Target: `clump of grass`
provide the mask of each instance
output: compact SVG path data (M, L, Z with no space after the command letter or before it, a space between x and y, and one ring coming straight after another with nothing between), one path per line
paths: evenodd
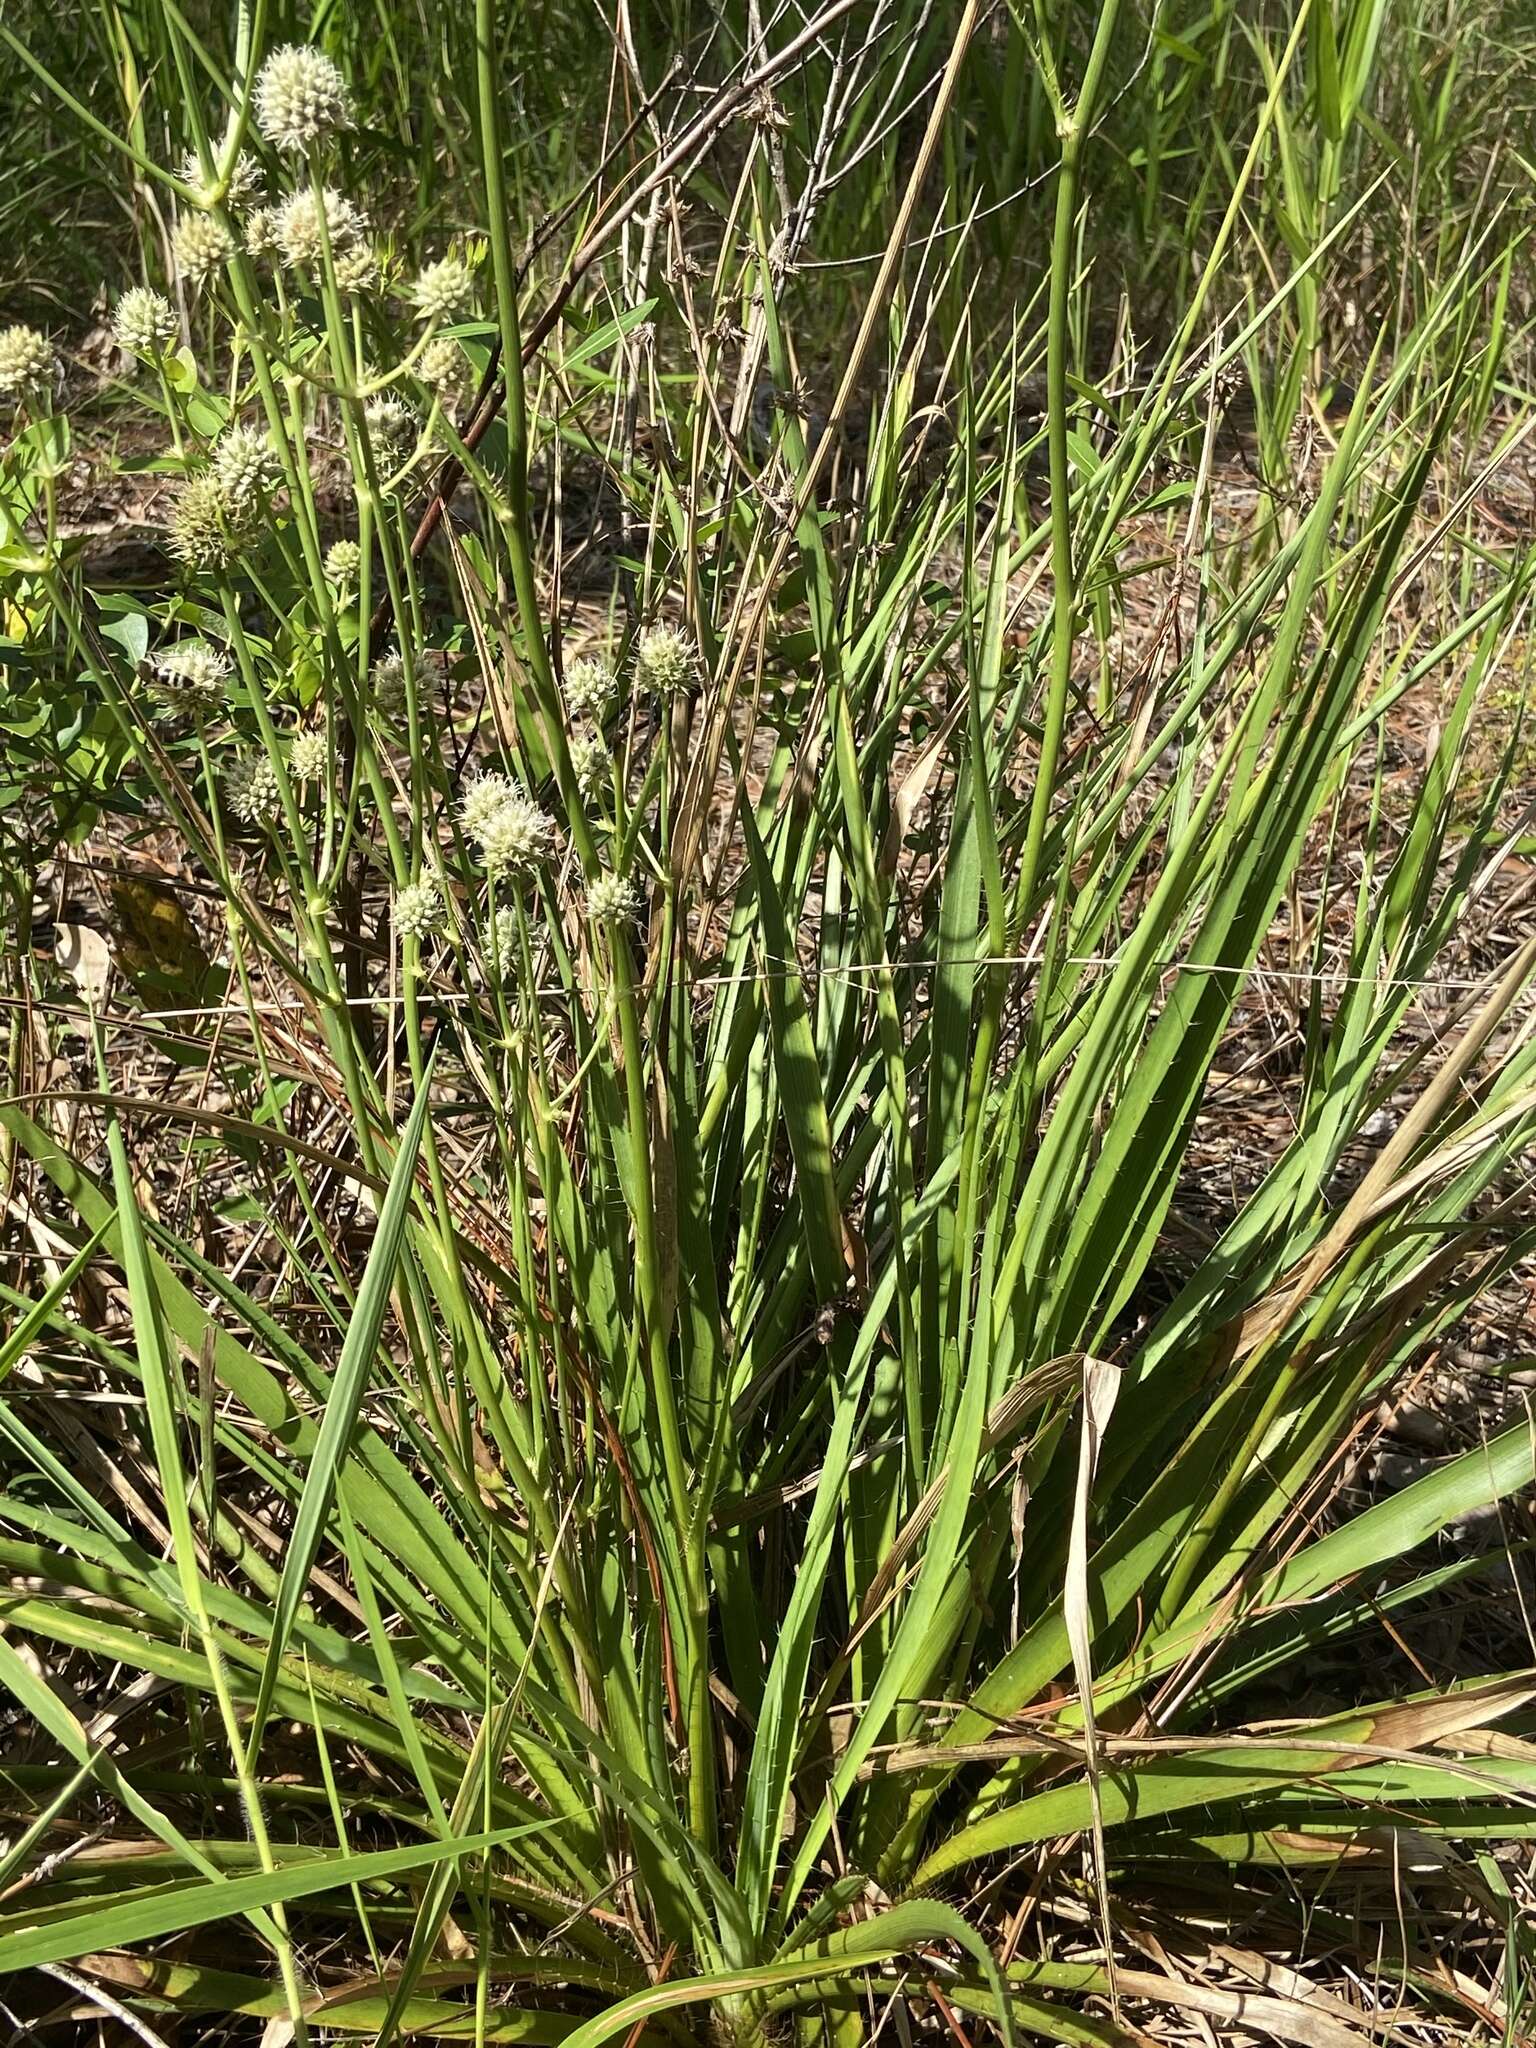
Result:
M1536 1250L1519 1174L1536 1131L1530 940L1461 978L1436 1035L1413 1019L1499 888L1514 749L1462 789L1478 708L1526 624L1529 559L1488 545L1452 487L1503 371L1510 251L1469 232L1369 356L1353 403L1320 420L1294 360L1315 358L1376 56L1369 9L1334 43L1255 33L1263 94L1218 153L1222 200L1177 320L1095 382L1082 230L1128 22L999 31L1052 155L1046 290L992 322L968 289L987 252L964 165L982 9L844 46L753 26L734 74L700 107L654 94L540 253L514 194L496 11L477 0L472 28L477 201L417 264L361 203L348 158L362 85L327 51L241 45L227 74L168 12L162 26L199 180L129 150L175 202L171 263L120 299L114 324L165 493L165 586L103 590L58 517L70 442L38 344L15 342L4 500L17 651L84 700L95 753L48 756L61 821L73 786L154 819L217 913L191 1003L165 958L79 1019L96 1064L62 1143L18 1026L1 1117L14 1200L45 1262L6 1292L1 1672L20 1734L0 1933L24 2005L45 1970L141 2016L493 2041L874 2032L887 2000L919 2026L1118 2042L1163 2007L1252 2019L1228 1980L1234 1948L1287 1968L1257 2025L1311 2040L1321 1944L1353 1973L1329 2025L1452 2024L1469 1995L1435 1966L1431 1916L1507 1910L1508 2022L1526 1951L1515 1926L1532 1684L1522 1663L1380 1685L1308 1711L1308 1674L1326 1645L1404 1638L1439 1597L1522 1563L1528 1542L1431 1561L1425 1546L1531 1486L1531 1431L1517 1418L1391 1497L1340 1499L1339 1458L1395 1382ZM1186 1171L1257 987L1294 997L1301 1070L1218 1232L1185 1226ZM819 418L803 399L796 262L874 153L900 174ZM1243 364L1258 395L1259 513L1226 532L1212 490L1227 379ZM1371 767L1397 705L1424 684L1449 707L1406 800L1385 807ZM1300 234L1289 265L1255 281L1243 214L1273 172ZM127 1033L172 1064L159 1096L129 1084ZM1404 604L1431 560L1464 599L1433 613ZM1322 452L1305 478L1275 479L1302 419ZM917 48L930 88L882 145ZM697 188L725 217L707 248L679 204ZM1255 1727L1254 1701L1279 1685L1299 1711ZM1132 647L1141 586L1163 622ZM1406 1858L1425 1924L1396 1895Z

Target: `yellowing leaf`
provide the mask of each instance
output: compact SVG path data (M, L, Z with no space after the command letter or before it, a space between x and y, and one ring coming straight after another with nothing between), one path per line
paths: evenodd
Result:
M112 881L109 891L119 955L123 965L133 977L151 976L156 984L195 996L201 993L211 964L188 914L174 891L166 884L142 875L120 875Z

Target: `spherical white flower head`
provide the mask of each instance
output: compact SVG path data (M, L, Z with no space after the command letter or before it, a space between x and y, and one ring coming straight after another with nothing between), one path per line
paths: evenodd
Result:
M231 497L215 474L210 469L187 478L180 484L169 522L169 544L178 558L191 567L217 570L229 567L256 537L261 511L260 500L239 501Z
M491 877L510 874L537 864L547 854L554 836L553 821L510 778L493 771L478 777L467 789L461 811L466 835L479 847L482 864Z
M388 719L397 719L405 713L407 699L405 666L401 654L392 651L381 656L374 662L370 674L372 701L377 713Z
M230 503L242 507L259 502L262 495L276 486L281 474L279 461L266 432L251 425L236 424L223 435L214 448L211 464L212 473Z
M333 274L337 288L344 295L355 296L375 287L380 280L381 266L378 252L368 242L358 242L334 254Z
M261 132L276 148L301 153L352 122L351 97L340 69L326 54L311 45L287 45L273 52L264 62L255 87L256 119Z
M571 759L578 787L586 794L591 794L601 787L608 778L612 757L608 744L601 733L594 731L579 735L571 744Z
M262 182L262 169L257 159L248 152L242 151L229 172L223 195L227 204L233 207L247 207L260 193ZM205 177L196 151L188 151L182 156L179 171L182 182L191 189L195 204L209 206L217 190L216 167L213 176Z
M401 938L423 940L442 928L444 920L444 907L436 884L429 878L408 885L395 892L392 903L394 925Z
M190 281L202 281L230 260L235 252L235 244L227 228L212 214L191 212L180 215L172 239L173 256L179 270Z
M684 688L692 677L696 661L695 649L687 636L674 627L663 624L648 629L640 635L636 650L635 673L637 686L647 694L665 695Z
M245 824L258 824L277 817L281 804L279 786L275 769L265 753L251 750L237 756L224 771L223 782L225 797L231 812Z
M308 187L295 193L278 208L274 231L276 244L285 262L292 267L315 271L321 266L327 242L336 263L366 237L367 222L358 208L338 190L328 186L318 196Z
M410 296L419 317L426 321L449 320L466 307L473 291L473 279L468 267L459 257L450 256L423 267L411 288Z
M438 336L426 346L416 366L416 374L420 382L429 389L444 395L453 391L463 383L466 359L457 341L452 336Z
M358 581L362 561L361 550L357 541L344 538L334 542L328 550L324 562L325 573L330 581L340 587L353 588Z
M484 824L479 835L482 862L490 877L510 875L532 867L545 857L553 840L554 828L552 819L524 794L515 790Z
M185 640L162 651L152 664L157 692L172 708L180 710L206 711L222 704L232 669L230 658L225 652L203 641Z
M387 467L396 468L402 465L411 454L419 429L419 418L412 406L392 393L386 391L365 405L364 419L377 459Z
M413 439L418 427L418 416L411 405L394 393L385 392L370 400L365 409L365 420L370 434L384 442L401 442Z
M124 350L137 355L158 356L174 341L177 330L176 318L170 303L160 294L146 287L135 287L124 293L117 301L112 314L112 326L115 339Z
M589 884L586 894L586 908L589 918L596 923L614 922L631 923L639 916L641 907L639 891L627 877L606 871L601 873Z
M293 779L301 785L324 779L328 766L328 751L326 737L322 731L305 730L296 733L290 742L288 754L289 771Z
M516 910L507 904L497 909L491 920L491 963L504 981L515 973L519 954L519 934Z
M488 822L516 792L516 786L509 777L497 771L486 771L475 776L467 786L461 805L461 817L466 836L478 842Z
M35 389L46 389L52 382L55 364L54 352L46 339L37 329L23 324L15 324L0 330L0 395L20 395Z
M282 217L284 209L281 205L265 205L253 211L245 221L244 236L245 248L252 257L261 258L277 252L280 246Z
M564 665L564 680L566 701L573 716L600 720L611 705L617 690L617 680L610 664L604 659L593 657L579 657Z

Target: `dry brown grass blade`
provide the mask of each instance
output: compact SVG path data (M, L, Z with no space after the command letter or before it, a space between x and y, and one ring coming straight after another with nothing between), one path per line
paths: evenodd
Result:
M1392 2035L1398 2030L1390 2017L1360 2013L1348 2025L1338 2016L1338 2001L1331 2001L1327 2012L1300 2000L1179 1979L1145 1971L1120 1968L1117 1973L1120 1995L1150 2000L1216 2019L1226 2027L1255 2031L1298 2048L1361 2048L1362 2037Z
M306 1160L338 1176L341 1180L381 1195L387 1188L387 1179L366 1169L358 1160L346 1158L274 1124L263 1124L203 1105L151 1098L110 1095L87 1089L49 1089L7 1099L21 1105L31 1102L71 1102L99 1107L125 1118L143 1117L204 1127L256 1145L269 1146Z
M1438 1697L1409 1700L1383 1707L1372 1719L1370 1744L1407 1753L1441 1744L1462 1733L1481 1729L1489 1722L1536 1699L1536 1675L1520 1674Z
M1089 1594L1088 1533L1092 1489L1100 1448L1119 1393L1121 1368L1109 1362L1087 1355L1082 1362L1082 1420L1063 1597L1063 1614L1082 1711L1086 1770L1092 1803L1094 1873L1113 2015L1118 2021L1119 2007L1100 1790L1099 1756L1093 1706L1092 1623Z
M894 794L890 820L879 856L880 870L887 876L894 874L902 846L913 815L923 798L955 729L966 709L966 700L962 697L956 703L907 769Z
M941 1505L948 1483L950 1467L946 1465L930 1484L895 1537L870 1584L850 1636L855 1636L866 1629L897 1586L904 1566L912 1556ZM983 1450L990 1451L1005 1442L1030 1413L1067 1387L1076 1375L1077 1359L1065 1358L1048 1362L1026 1376L994 1405L986 1420L983 1433Z
M1367 1738L1335 1739L1330 1732L1338 1723L1290 1721L1264 1724L1220 1736L1095 1734L1099 1757L1130 1760L1272 1751L1279 1744L1299 1754L1315 1753L1320 1759L1313 1776L1357 1763L1410 1761L1423 1750L1457 1747L1475 1754L1502 1754L1493 1744L1504 1738L1483 1734L1487 1723L1536 1699L1536 1674L1521 1673L1441 1696L1398 1703L1377 1709ZM1086 1765L1087 1747L1080 1727L1012 1727L982 1742L958 1744L924 1742L896 1745L871 1759L871 1774L912 1771L971 1763L994 1764L1008 1759L1054 1752ZM1525 1804L1535 1803L1530 1796L1469 1766L1448 1765L1474 1785L1497 1788ZM1341 1718L1352 1725L1369 1719L1369 1710ZM1056 1715L1059 1703L1044 1710Z
M1521 946L1467 1030L1375 1160L1319 1244L1288 1281L1282 1281L1239 1322L1233 1356L1240 1359L1281 1330L1344 1253L1358 1231L1382 1211L1415 1150L1455 1098L1492 1037L1536 969L1535 936Z

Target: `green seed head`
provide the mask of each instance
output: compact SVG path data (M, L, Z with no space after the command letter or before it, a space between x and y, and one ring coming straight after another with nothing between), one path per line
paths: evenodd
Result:
M227 431L215 446L211 464L212 473L230 505L243 509L260 502L261 497L275 486L281 474L278 458L266 433L253 425L237 424Z
M323 731L306 730L295 733L291 741L288 753L289 772L293 779L300 784L315 782L324 778L328 765L328 751L326 737Z
M377 286L381 275L381 261L377 251L368 241L360 241L334 255L333 273L338 290L345 295L357 295Z
M421 383L429 389L445 395L457 390L463 383L466 359L457 341L449 336L439 336L428 344L418 361L416 373Z
M273 230L275 243L285 263L292 267L312 271L320 268L327 242L337 265L365 239L367 223L359 209L336 188L325 188L318 196L308 188L298 191L279 207Z
M393 393L386 392L373 399L365 408L365 424L377 458L385 467L398 468L409 458L418 433L420 421L413 407Z
M220 570L229 567L252 542L259 527L261 508L259 500L237 501L230 496L216 474L209 469L185 479L179 488L169 521L169 539L172 552L191 568Z
M244 238L246 250L252 257L259 258L271 255L279 249L283 208L278 205L266 205L255 210L246 220Z
M519 949L517 911L508 904L495 910L491 920L491 945L492 961L502 980L510 979L515 972Z
M591 794L601 787L608 778L612 756L606 741L600 732L591 731L577 736L571 746L571 758L578 787L585 793Z
M479 847L483 865L491 876L510 874L534 865L546 855L554 839L554 822L508 777L492 770L475 778L467 788L460 811L466 836Z
M564 680L566 701L573 716L601 719L613 701L617 691L617 681L612 667L605 659L583 656L564 664Z
M373 664L370 674L372 702L379 715L388 720L397 720L404 715L407 701L405 666L401 654L392 651L383 655Z
M517 873L542 861L555 837L555 822L516 786L509 786L501 802L485 810L477 822L475 838L479 844L479 855L489 877Z

